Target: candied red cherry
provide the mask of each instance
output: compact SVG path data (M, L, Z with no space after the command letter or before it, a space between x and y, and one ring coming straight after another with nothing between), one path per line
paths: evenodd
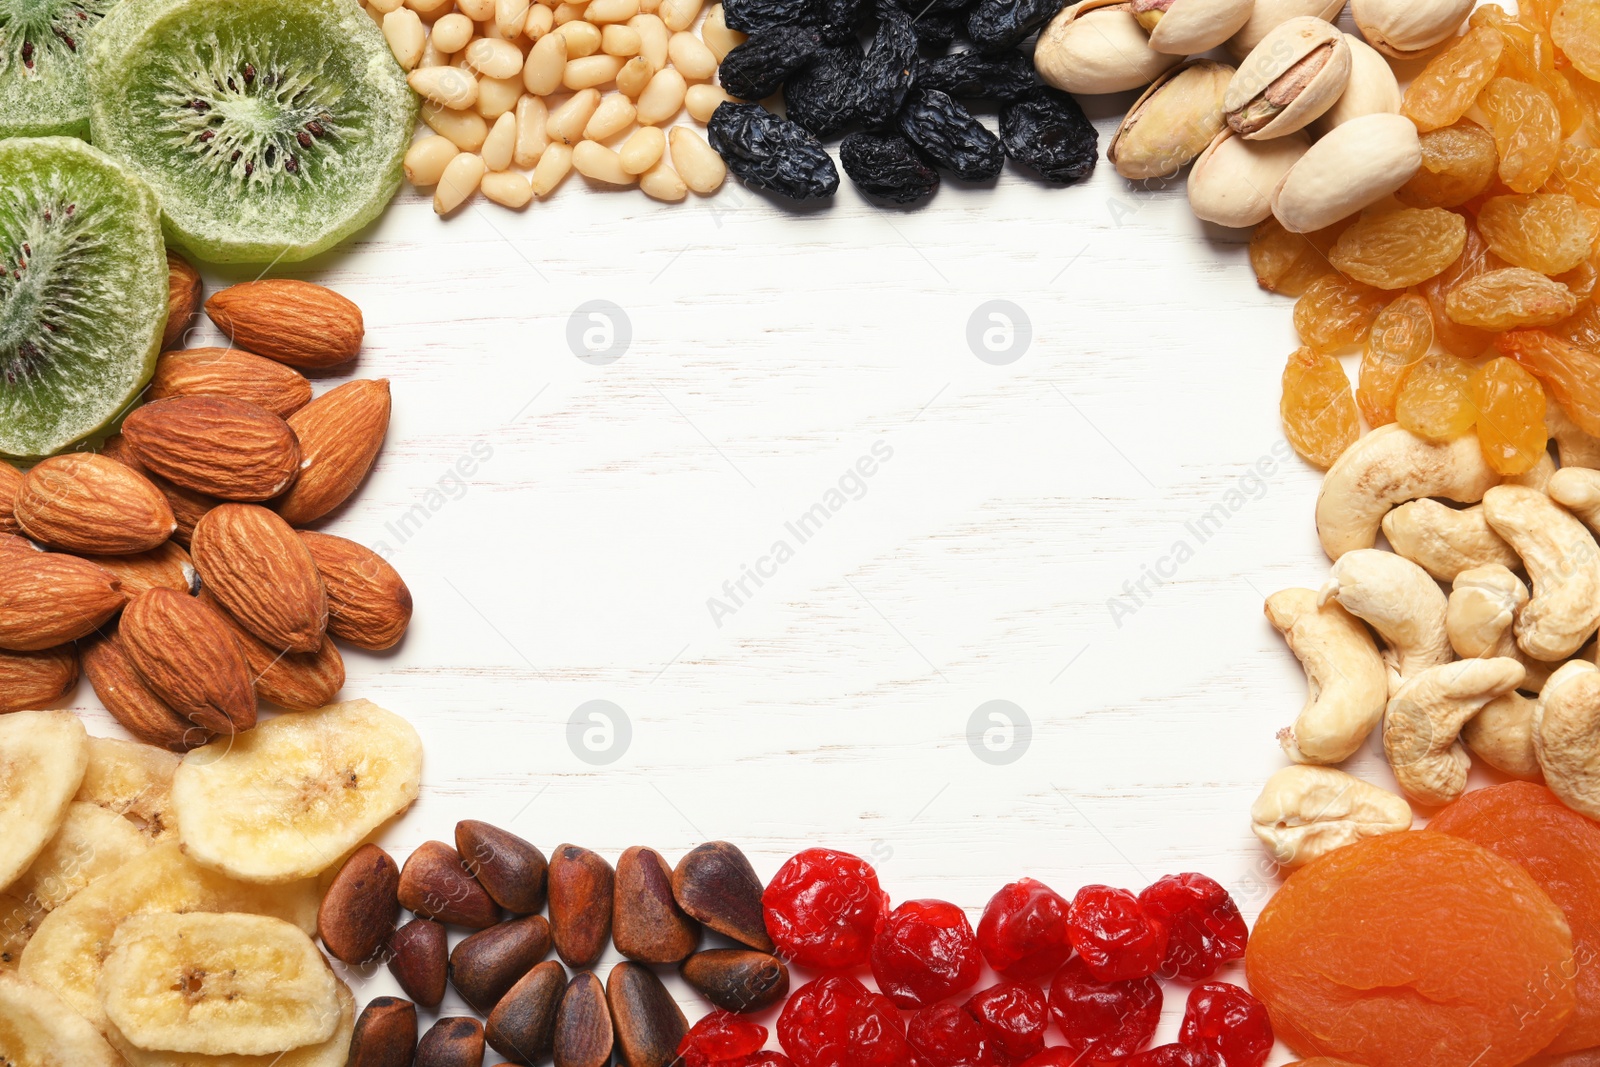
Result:
M888 910L888 895L881 890L875 871L866 861L847 853L815 847L797 854L785 863L764 892L762 900L767 930L780 952L793 963L821 970L846 969L868 963L874 938Z
M750 1022L738 1015L724 1010L715 1010L695 1023L682 1040L676 1051L686 1067L701 1067L754 1054L760 1050L766 1042L768 1031L766 1027Z
M1070 906L1068 901L1040 882L1029 877L1004 886L988 903L977 927L978 945L984 957L995 971L1010 979L1023 981L1047 977L1060 967L1073 951L1068 935L1067 922Z
M1223 982L1208 982L1197 986L1190 992L1180 1032L1180 1040L1183 1044L1208 1050L1216 1054L1227 1067L1262 1067L1274 1046L1274 1035L1266 1007L1255 997L1239 986Z
M1022 1062L1021 1067L1084 1067L1084 1054L1064 1046L1051 1046Z
M982 966L975 935L961 907L939 900L911 900L900 905L886 918L873 943L871 954L872 971L880 990L900 1008L915 1009L967 990L978 982Z
M1042 1050L1049 1019L1048 1003L1043 993L1033 985L1005 981L974 994L962 1007L977 1020L987 1048L1013 1060L1027 1059Z
M918 1010L912 1015L907 1028L907 1039L914 1050L929 1067L984 1067L983 1036L977 1020L966 1011L952 1004L937 1004Z
M793 1061L787 1056L780 1052L764 1050L724 1062L718 1067L794 1067Z
M779 1042L798 1067L906 1067L913 1055L899 1013L885 996L869 991L853 978L832 974L804 985L788 999L776 1024Z
M1163 877L1140 893L1138 899L1146 912L1168 928L1168 941L1166 954L1159 971L1162 977L1198 981L1210 978L1223 964L1243 958L1248 940L1248 928L1237 906L1225 888L1209 877L1195 872Z
M1165 925L1146 911L1132 892L1103 885L1091 885L1079 890L1072 903L1068 925L1069 937L1074 948L1096 978L1107 982L1138 978L1154 974L1165 959L1168 937Z
M1120 1067L1220 1067L1222 1061L1210 1050L1172 1043L1145 1050L1121 1062Z
M1064 1037L1066 1046L1091 1061L1114 1060L1133 1055L1146 1046L1153 1036L1160 1020L1162 993L1159 984L1149 976L1114 982L1102 982L1094 976L1083 959L1076 957L1066 963L1051 983L1049 1002L1051 1016Z

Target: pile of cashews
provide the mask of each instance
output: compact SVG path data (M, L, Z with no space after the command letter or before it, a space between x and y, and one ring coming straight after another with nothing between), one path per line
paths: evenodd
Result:
M1390 423L1357 440L1327 472L1315 507L1318 539L1334 566L1321 589L1291 588L1270 595L1264 612L1306 670L1309 695L1296 720L1278 736L1292 764L1272 776L1252 808L1252 827L1278 863L1292 869L1362 838L1410 829L1414 806L1433 810L1464 793L1473 757L1512 778L1543 782L1573 810L1600 820L1600 675L1594 640L1600 619L1600 440L1585 434L1551 404L1548 417L1561 464L1547 457L1526 474L1502 477L1488 465L1474 435L1443 442L1428 440ZM1403 797L1335 768L1359 750L1376 730Z

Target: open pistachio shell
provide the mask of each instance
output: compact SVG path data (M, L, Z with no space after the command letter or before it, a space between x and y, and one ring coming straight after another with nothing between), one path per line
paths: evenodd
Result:
M1293 165L1279 184L1272 198L1273 213L1290 232L1311 232L1325 228L1394 193L1421 168L1421 147L1416 127L1405 115L1373 114L1352 120L1335 128L1315 144Z
M1183 56L1203 53L1222 44L1244 27L1255 7L1255 0L1132 0L1131 6L1142 25L1149 29L1149 43L1156 51Z
M1319 137L1341 124L1368 114L1399 113L1403 95L1389 61L1365 42L1354 36L1345 35L1351 51L1352 67L1347 87L1335 105L1312 123L1311 132Z
M1086 94L1114 93L1144 87L1181 61L1181 57L1160 53L1151 48L1146 32L1127 3L1116 0L1085 0L1062 11L1040 34L1034 53L1035 66L1044 82L1067 92Z
M1370 44L1383 54L1399 59L1411 59L1425 56L1454 36L1476 6L1474 0L1351 0L1351 14L1358 28Z
M1345 0L1256 0L1252 13L1245 24L1227 43L1228 50L1237 58L1241 59L1248 55L1268 33L1283 23L1297 17L1310 16L1333 22L1344 8Z
M1249 139L1270 139L1300 130L1333 107L1348 85L1352 67L1351 50L1345 35L1331 24L1311 15L1289 20L1271 31L1243 62L1227 90L1225 106L1228 125Z
M1154 83L1129 111L1108 147L1107 157L1120 175L1131 180L1171 176L1201 152L1224 127L1222 100L1234 68L1221 63L1202 61L1178 67Z
M1272 195L1281 180L1310 147L1310 139L1303 131L1280 138L1263 141L1248 141L1230 129L1224 129L1197 159L1189 175L1187 191L1192 210L1199 219L1225 226L1239 228L1255 226L1272 214Z

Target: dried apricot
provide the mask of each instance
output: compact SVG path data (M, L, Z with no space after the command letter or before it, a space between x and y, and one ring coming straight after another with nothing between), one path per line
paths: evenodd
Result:
M1413 207L1456 207L1483 193L1497 175L1498 158L1493 136L1482 127L1464 120L1453 125L1424 133L1420 137L1423 167L1395 194L1401 202Z
M1464 115L1494 78L1499 68L1503 49L1503 38L1493 27L1480 26L1472 29L1448 48L1432 59L1406 90L1401 111L1425 132L1453 125Z
M1476 414L1469 395L1470 367L1463 361L1452 356L1436 355L1424 359L1407 374L1396 401L1396 422L1411 432L1433 440L1450 440L1467 433L1476 421Z
M1476 426L1482 453L1492 469L1503 475L1522 474L1533 468L1546 454L1548 439L1545 417L1545 395L1539 381L1513 360L1499 356L1473 372L1470 384L1470 398L1477 411Z
M1435 340L1448 351L1463 358L1475 358L1489 348L1493 341L1493 334L1483 330L1458 324L1447 316L1447 294L1456 286L1489 271L1502 268L1507 265L1491 252L1475 226L1469 224L1466 236L1466 246L1460 258L1441 275L1424 283L1418 289L1427 300L1433 313Z
M1260 288L1298 297L1317 279L1332 272L1324 250L1314 243L1311 235L1292 233L1284 228L1275 217L1270 217L1256 227L1250 243L1250 257Z
M1539 329L1522 329L1508 332L1496 339L1495 346L1501 353L1514 359L1537 378L1571 421L1586 433L1600 437L1600 352L1578 347L1555 335Z
M1564 194L1542 193L1533 195L1493 197L1484 203L1478 215L1479 230L1493 252L1508 262L1547 275L1557 275L1573 269L1591 256L1596 236L1595 224L1575 198Z
M1461 216L1441 208L1403 208L1398 210L1367 215L1343 232L1330 251L1330 263L1348 277L1377 288L1392 290L1408 288L1440 274L1459 258L1465 246L1466 220Z
M1578 298L1564 285L1536 272L1518 266L1482 274L1455 287L1447 296L1447 313L1453 321L1464 325L1496 330L1504 330L1522 326L1552 325L1567 319L1577 310Z
M1555 42L1575 68L1592 80L1600 81L1600 0L1562 0L1553 15L1550 30Z
M1525 83L1498 76L1484 90L1478 101L1488 119L1500 159L1499 176L1513 192L1530 193L1542 186L1554 171L1562 139L1561 119L1557 107L1548 94Z
M1374 320L1360 366L1356 396L1358 407L1369 426L1375 428L1395 421L1395 403L1406 374L1426 355L1433 343L1434 329L1429 304L1420 296L1408 293L1388 305Z
M1326 469L1357 439L1359 432L1357 410L1347 377L1338 359L1304 346L1291 355L1283 375L1280 411L1286 437L1297 453L1316 466Z
M1472 791L1440 811L1430 823L1430 829L1465 838L1523 867L1565 913L1573 937L1576 966L1576 1009L1567 1026L1544 1052L1552 1054L1588 1049L1600 1044L1600 825L1570 810L1544 785L1515 782Z
M1382 291L1333 272L1314 281L1298 299L1294 311L1294 324L1302 342L1322 352L1332 352L1363 343L1377 314L1387 302L1387 295Z
M1300 1056L1329 1056L1375 1067L1514 1067L1545 1047L1566 1026L1574 1008L1572 935L1559 908L1523 868L1463 839L1429 830L1374 837L1337 850L1291 874L1261 914L1246 954L1250 989L1267 1004L1275 1031Z

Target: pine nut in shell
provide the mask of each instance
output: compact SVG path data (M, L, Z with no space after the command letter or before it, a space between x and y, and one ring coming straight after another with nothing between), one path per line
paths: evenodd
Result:
M573 145L582 139L583 131L599 106L602 94L591 88L573 94L571 98L550 112L547 128L547 133L553 141Z
M530 50L522 75L524 88L535 96L548 96L559 88L568 58L568 42L564 35L553 32L538 40Z
M438 134L447 138L463 151L476 152L482 145L488 134L487 120L475 112L459 111L431 106L425 106L420 110L425 123Z
M516 121L514 115L507 113L499 116L486 140L481 153L485 166L489 172L499 172L507 170L511 164L516 142Z
M458 12L453 12L439 18L434 24L432 30L432 40L435 47L442 53L455 54L465 49L475 33L475 28L471 20Z
M538 162L550 142L546 127L548 119L548 109L543 99L530 95L524 95L519 101L515 110L516 132L516 142L512 160L518 167L531 168Z
M620 148L618 153L625 171L631 174L642 174L648 171L662 159L666 149L666 135L658 127L642 127L630 135Z
M524 208L533 199L533 191L529 179L514 171L502 171L485 174L481 182L481 190L486 198L495 203L513 209Z
M719 3L711 8L701 26L701 36L707 46L720 63L733 48L747 40L747 34L727 28L723 6Z
M679 31L669 38L668 54L673 66L689 81L707 81L715 75L719 62L709 47L698 37L687 31Z
M641 190L654 199L667 202L677 202L685 198L688 192L687 185L673 169L665 162L658 162L655 166L638 178Z
M684 127L674 127L669 134L672 162L677 172L689 189L701 194L712 193L722 185L726 177L726 165L721 158L697 132Z
M438 215L449 214L465 204L478 189L485 172L484 160L476 154L463 152L452 159L441 176L435 192L434 209Z
M417 68L426 49L427 35L417 14L409 9L402 8L385 14L381 25L383 33L393 55L403 70L411 71Z
M688 87L685 97L686 108L691 116L697 121L703 123L708 122L718 106L725 102L737 102L719 86L712 84L696 84Z
M648 86L657 69L646 57L639 55L628 61L619 72L615 80L619 91L631 98L637 99Z
M562 24L558 23L558 28L554 31L566 39L568 60L587 57L593 55L600 50L602 36L599 28L585 21L575 21Z
M509 78L519 73L524 61L521 51L510 41L487 38L479 38L466 46L465 55L469 65L483 76L491 78Z
M641 55L650 63L654 72L662 69L667 65L671 32L659 16L651 14L642 14L628 21L628 26L640 34L641 42Z
M632 185L637 178L624 170L617 153L595 141L580 141L573 148L572 166L587 178L615 185Z
M642 46L642 41L637 31L626 25L610 24L602 28L601 50L606 54L627 59L638 55Z
M478 80L469 72L456 67L444 66L415 70L408 75L408 83L414 92L436 105L455 110L470 108L476 103L478 94Z
M687 88L683 76L675 70L668 68L657 73L638 98L638 121L643 125L655 125L668 122L681 110Z
M407 179L413 186L428 187L436 185L448 164L460 151L448 138L434 135L424 137L414 142L404 157L404 169Z
M544 197L553 192L572 170L573 149L565 143L553 143L545 150L531 176L531 186L536 197Z
M618 134L633 124L636 114L636 108L626 97L619 94L610 94L605 97L585 127L584 134L585 139L595 141L605 141Z
M514 77L506 79L496 79L482 78L479 82L479 98L475 110L487 120L493 120L512 111L524 92L520 77Z
M563 84L566 88L576 91L599 87L613 82L625 61L618 57L600 54L569 60L563 74Z

